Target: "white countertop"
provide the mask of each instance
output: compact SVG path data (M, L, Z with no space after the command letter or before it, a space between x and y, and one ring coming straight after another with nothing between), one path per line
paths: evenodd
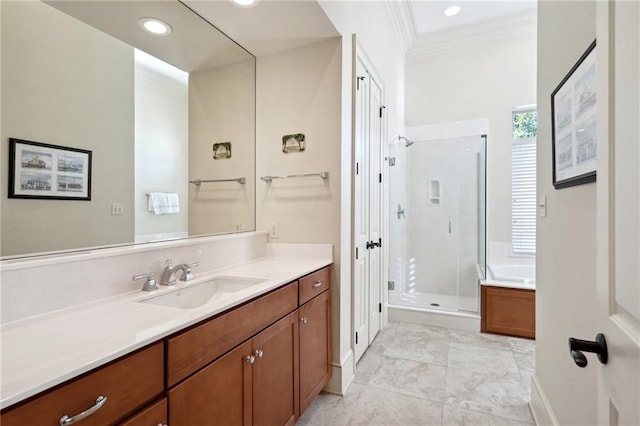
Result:
M480 284L483 286L489 286L511 288L518 289L531 290L535 290L536 286L535 282L523 282L509 281L488 279L486 280L480 280Z
M1 345L0 408L4 408L140 348L198 322L235 306L332 263L331 258L306 258L266 257L245 263L196 275L193 281L151 292L138 291L11 323L3 326L0 337ZM179 288L204 282L219 275L266 279L265 281L249 288L192 309L183 309L138 302L143 299L173 291Z

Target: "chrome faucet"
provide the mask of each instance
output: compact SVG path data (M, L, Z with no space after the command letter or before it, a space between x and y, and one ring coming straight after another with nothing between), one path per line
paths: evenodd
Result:
M175 266L171 266L171 260L167 259L165 262L166 265L163 271L161 279L161 285L171 286L176 284L176 274L179 270L183 272L180 276L180 281L189 281L194 279L191 268L199 266L199 262L195 262L190 264L182 263Z

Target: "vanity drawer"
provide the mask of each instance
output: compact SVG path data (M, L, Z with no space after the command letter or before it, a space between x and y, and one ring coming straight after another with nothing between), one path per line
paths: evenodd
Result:
M299 304L302 305L316 296L330 288L330 267L328 266L299 279Z
M100 425L113 424L129 416L163 393L164 389L163 366L163 348L160 342L63 385L2 414L0 421L3 426L26 425L59 426L62 416L73 417L97 405L96 400L100 395L108 398L101 407L80 423L84 425Z
M167 385L171 387L194 372L203 367L268 326L298 308L298 282L296 281L219 316L167 340Z

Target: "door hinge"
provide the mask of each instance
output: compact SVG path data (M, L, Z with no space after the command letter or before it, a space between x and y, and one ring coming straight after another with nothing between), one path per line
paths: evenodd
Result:
M357 90L359 90L359 85L360 81L365 79L365 77L363 76L357 76L356 83L357 81Z
M382 105L379 109L379 117L382 118L383 114L383 110L387 107L384 105Z
M379 173L379 183L382 183L382 173Z
M379 313L382 313L382 303L379 303Z
M360 163L356 162L356 175L360 174L359 173L359 164Z
M393 281L388 281L388 290L395 290L395 282Z
M356 246L356 254L355 257L357 261L358 258L358 249Z
M355 335L355 343L357 346L358 342L358 332L356 332Z
M382 239L380 236L379 241L378 247L380 247L381 249L382 245Z

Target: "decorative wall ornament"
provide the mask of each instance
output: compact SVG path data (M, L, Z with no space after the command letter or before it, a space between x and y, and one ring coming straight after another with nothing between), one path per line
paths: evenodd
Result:
M213 143L213 160L223 159L227 159L231 158L232 151L231 150L231 142L223 142L219 143Z
M559 189L596 181L597 156L596 103L596 41L594 41L556 88L551 95L552 119L553 184L555 188Z
M9 187L8 198L76 200L91 201L91 173L92 151L66 147L18 139L9 138Z
M300 152L305 151L306 145L305 138L305 134L300 133L296 134L284 135L282 138L282 151L285 153Z

